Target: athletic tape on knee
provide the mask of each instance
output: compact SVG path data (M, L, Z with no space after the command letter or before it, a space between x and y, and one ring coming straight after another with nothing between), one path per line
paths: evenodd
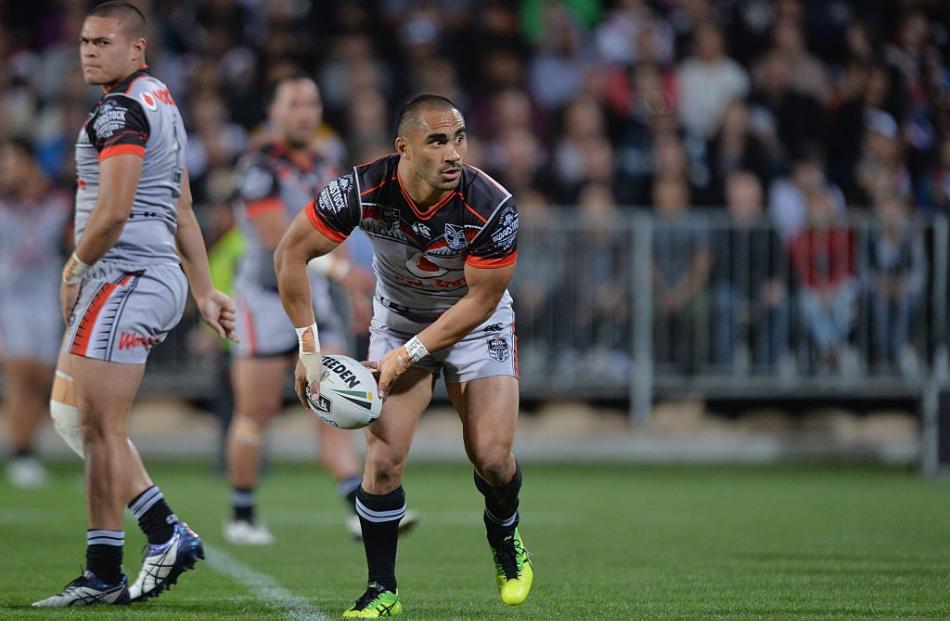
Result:
M256 446L261 445L263 432L262 425L251 419L243 416L239 416L233 420L232 424L234 428L234 433L236 437L244 443Z
M78 455L84 459L84 447L79 422L78 410L73 406L51 399L50 402L50 412L54 422L54 427L57 432L65 441L68 446Z

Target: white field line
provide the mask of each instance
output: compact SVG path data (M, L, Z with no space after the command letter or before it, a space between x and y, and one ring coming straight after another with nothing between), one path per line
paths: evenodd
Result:
M266 522L271 525L294 525L329 526L338 525L343 530L346 515L343 511L321 510L304 511L298 510L286 510L274 507L265 509ZM483 522L481 508L468 511L441 511L437 512L419 511L419 524L421 528L428 524L443 526L481 526ZM523 512L521 518L527 528L532 524L557 525L571 525L583 521L583 516L569 511L534 511L529 508L527 512Z
M270 607L283 612L283 617L289 621L329 621L330 617L310 604L306 598L292 593L283 587L271 576L261 573L242 563L223 550L205 543L204 547L207 554L207 564L211 569L232 579L248 590L257 598Z

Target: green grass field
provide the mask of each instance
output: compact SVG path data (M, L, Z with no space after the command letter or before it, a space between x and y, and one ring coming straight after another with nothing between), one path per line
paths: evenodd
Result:
M950 486L922 480L905 470L841 467L672 467L524 464L522 531L537 568L534 589L525 605L509 609L498 600L470 469L461 465L410 465L405 479L409 504L423 515L419 528L400 542L398 573L406 619L950 619ZM78 574L83 561L85 517L79 464L57 466L52 489L22 493L0 482L0 619L333 619L361 593L366 579L362 546L347 538L343 524L345 513L328 477L313 466L275 464L261 491L262 514L279 538L276 546L256 549L228 547L219 537L229 490L205 465L153 465L151 471L178 514L202 534L212 557L159 599L132 607L33 611L29 602L53 593ZM135 577L143 538L134 523L127 520L126 571Z

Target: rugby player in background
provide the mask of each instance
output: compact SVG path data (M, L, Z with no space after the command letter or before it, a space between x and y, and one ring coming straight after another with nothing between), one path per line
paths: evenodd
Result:
M223 337L234 337L235 303L211 286L205 245L193 211L185 161L186 134L180 114L166 86L150 74L145 63L146 25L142 12L126 2L104 2L88 11L80 35L81 65L85 82L102 86L105 90L78 136L75 154L78 179L75 221L76 249L63 269L60 297L67 330L49 403L55 426L71 448L84 457L88 523L85 571L57 594L33 604L37 607L62 607L99 604L119 604L158 595L203 556L202 542L188 526L178 520L147 473L127 433L127 417L143 376L149 350L161 342L182 317L189 286L202 317ZM123 509L127 504L148 539L143 566L131 588L122 569L124 537Z
M47 401L62 333L62 317L58 302L59 279L66 228L71 214L72 200L65 192L54 188L34 158L30 145L22 141L11 141L0 145L0 368L3 372L4 402L12 455L5 471L11 484L20 488L42 487L47 481L47 472L33 454L35 432L45 419L48 409Z
M374 247L377 280L368 364L378 371L380 396L385 398L380 418L366 429L367 454L356 506L361 521L368 568L368 587L362 596L342 615L346 618L371 618L397 615L402 611L395 573L398 524L407 507L401 479L415 429L432 396L435 380L442 373L450 399L461 418L464 447L475 468L475 486L485 499L484 521L495 564L497 588L504 603L517 606L527 598L533 579L531 562L518 530L521 471L511 451L518 412L517 352L511 298L506 288L515 269L518 214L510 193L484 173L463 163L467 147L464 119L452 101L438 95L420 95L401 110L395 144L397 153L357 167L329 184L293 221L275 253L281 300L299 336L299 359L295 377L297 393L304 402L306 385L316 396L321 372L321 347L312 309L307 261L330 252L358 226L366 231Z

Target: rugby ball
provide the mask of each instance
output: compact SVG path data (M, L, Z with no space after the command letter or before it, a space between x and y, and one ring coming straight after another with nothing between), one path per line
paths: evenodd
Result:
M306 387L306 396L310 409L325 422L336 427L346 429L357 429L369 425L380 416L382 404L378 392L377 383L371 371L352 358L341 355L324 355L322 358L323 370L320 381L320 393L316 400L312 398L309 386Z

